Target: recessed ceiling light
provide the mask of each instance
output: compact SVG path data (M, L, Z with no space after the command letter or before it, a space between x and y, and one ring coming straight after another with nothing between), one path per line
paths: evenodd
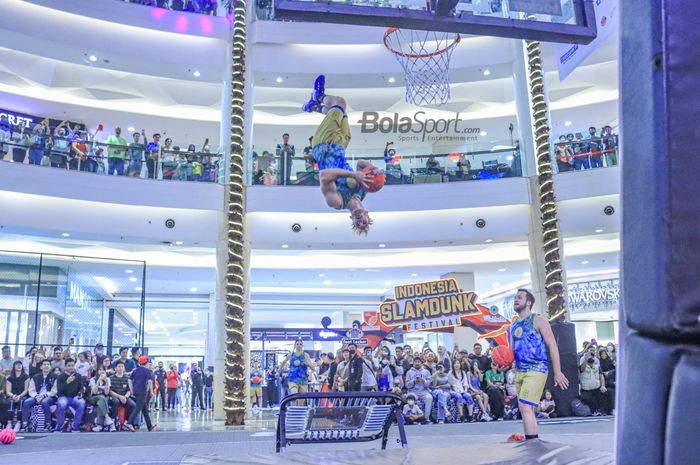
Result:
M332 284L332 281L330 280L324 280L323 283L324 285L328 286Z
M94 62L98 61L97 60L97 57L94 55L90 55L89 57L89 61Z
M177 245L181 245L184 243L181 241L176 241L175 244Z
M486 136L487 134L487 132L485 131L481 131L480 134L482 137Z
M281 77L277 77L276 80L277 83L281 83L283 82L283 78Z
M132 269L128 269L124 271L126 272L125 273L129 274L133 273L133 270Z
M417 277L418 276L417 273L411 273L411 277Z
M389 83L393 83L395 82L395 78L393 77L389 77L388 80Z
M502 268L498 269L498 272L505 272L506 270L506 268Z
M492 287L494 287L495 288L500 286L500 283L496 282L494 283L492 283Z
M126 129L130 132L134 132L135 130L136 129L132 126L130 126Z
M589 264L589 261L585 260L580 262L582 263L580 264L584 265Z
M196 77L200 77L201 75L202 74L198 71L196 69L193 73L193 76Z
M486 239L485 242L488 243L490 243L494 241L491 239Z
M317 275L319 276L317 277L323 277L327 276L323 273L321 273Z
M603 231L603 229L596 229L595 232L598 233L602 233Z
M192 292L196 292L199 290L195 287L191 287L190 290Z
M524 272L522 275L525 277L529 277L530 276L530 272Z
M572 125L572 122L570 120L566 120L568 121L564 121L566 122L564 123L567 127Z
M381 248L385 248L386 246L386 244L385 244L381 243L383 244L378 244L378 247Z
M483 71L483 75L485 76L489 76L491 74L490 70L486 69Z
M385 280L384 283L385 286L391 286L392 282L389 280Z
M143 291L143 288L141 287L136 287L135 290L138 291Z
M135 277L129 277L129 281L134 282L138 281L137 280L137 278Z
M289 247L288 244L282 244L281 247L285 249Z
M62 236L65 237L70 237L70 233L64 233L66 232L62 233Z

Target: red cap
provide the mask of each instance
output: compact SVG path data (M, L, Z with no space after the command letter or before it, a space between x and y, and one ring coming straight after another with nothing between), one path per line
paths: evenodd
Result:
M138 360L139 364L144 365L148 363L149 362L149 358L147 355L143 355L138 358Z

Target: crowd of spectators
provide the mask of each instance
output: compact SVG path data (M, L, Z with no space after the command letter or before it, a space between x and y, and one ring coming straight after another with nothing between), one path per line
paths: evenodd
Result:
M123 2L149 6L177 11L182 11L214 16L217 15L218 7L218 3L220 3L228 9L230 6L230 0L223 0L219 2L216 0L122 0Z
M599 131L591 125L586 136L580 132L561 135L553 147L556 164L559 172L597 168L605 166L613 166L618 164L618 136L613 134L611 126L605 126Z
M122 134L121 127L116 127L113 134L104 137L101 123L93 133L85 129L82 125L74 124L72 128L68 121L63 121L53 128L49 127L48 120L37 123L30 128L23 125L11 125L5 115L0 120L0 160L101 174L157 179L188 181L214 182L218 180L221 158L218 154L211 154L207 138L198 151L194 144L189 144L186 150L174 144L169 136L161 143L161 133L154 133L148 138L145 130L133 133L129 142Z
M142 355L139 347L122 347L112 356L106 354L103 344L97 344L94 349L75 353L71 349L72 340L66 348L54 347L52 353L46 353L45 349L33 347L27 351L24 358L12 357L10 346L3 347L0 362L0 427L11 426L18 432L64 432L137 431L144 422L148 431L155 431L158 426L151 421L150 412L154 410L210 410L212 406L213 375L196 364L180 372L174 364L164 368L163 361L154 365L147 355Z
M270 365L264 375L258 363L251 373L251 394L256 388L261 393L250 400L263 408L262 388L266 389L266 407L271 407L290 392L290 382L298 389L299 381L311 391L384 391L400 395L404 401L404 414L408 424L508 420L519 418L514 367L498 367L478 341L470 351L455 345L451 352L441 345L434 351L426 344L419 352L409 345L381 346L374 350L368 347L360 351L353 343L334 353L323 354L313 362L307 364L305 378L294 375L294 381L290 380L290 366L284 363L278 367ZM609 415L613 412L616 353L614 344L599 346L594 342L587 342L585 351L580 354L580 394L578 399L589 407L588 415ZM557 393L545 389L537 412L538 418L552 418L556 416Z

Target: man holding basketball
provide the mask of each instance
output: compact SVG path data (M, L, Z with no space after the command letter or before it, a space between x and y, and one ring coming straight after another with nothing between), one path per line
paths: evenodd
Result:
M356 167L357 171L353 171L345 157L345 151L350 141L351 137L346 111L346 102L342 97L325 95L325 77L321 74L315 81L311 99L302 106L305 112L319 112L326 115L312 139L312 148L311 153L319 168L321 191L328 206L337 210L346 209L350 211L354 232L367 234L372 221L362 202L368 191L377 190L382 187L373 187L372 183L374 176L370 171L373 167L367 160L359 160Z
M538 427L535 413L540 401L548 374L548 350L551 358L554 371L554 385L562 389L568 389L569 382L561 371L558 347L549 323L546 319L531 312L536 299L528 290L518 289L514 301L514 310L518 315L508 331L509 342L513 351L516 368L516 386L519 408L523 421L525 435L514 434L508 438L508 442L515 442L538 438Z

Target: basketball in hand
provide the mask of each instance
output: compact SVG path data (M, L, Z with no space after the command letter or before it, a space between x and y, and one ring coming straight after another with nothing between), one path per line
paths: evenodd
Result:
M514 355L512 350L508 346L500 345L495 347L491 354L491 358L493 362L497 365L501 367L510 367L514 360Z
M374 176L369 182L366 191L370 193L373 193L378 191L384 186L386 178L384 173L382 172L376 167L372 165L368 165L360 170L366 174Z

